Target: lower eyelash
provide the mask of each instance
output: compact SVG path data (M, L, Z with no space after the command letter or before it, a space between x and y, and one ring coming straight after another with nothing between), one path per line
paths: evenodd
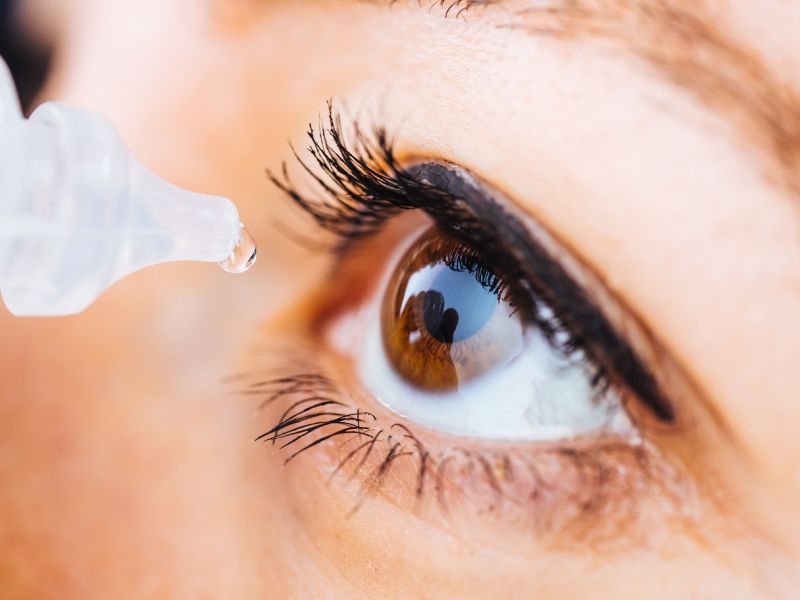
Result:
M274 424L255 439L274 446L288 464L307 452L316 451L333 458L327 474L328 484L339 478L349 482L357 480L356 494L348 515L353 515L373 496L384 495L418 509L423 502L435 506L440 515L462 514L465 508L481 514L525 519L539 536L549 537L554 543L559 539L599 541L618 537L620 529L641 517L641 499L659 496L659 518L666 518L665 503L672 514L679 514L682 482L648 444L618 439L587 441L574 440L534 447L521 447L468 449L462 446L447 446L433 450L405 423L380 417L359 407L318 365L305 364L301 370L290 364L278 375L274 371L250 373L236 379L239 393L260 397L259 409L280 408Z

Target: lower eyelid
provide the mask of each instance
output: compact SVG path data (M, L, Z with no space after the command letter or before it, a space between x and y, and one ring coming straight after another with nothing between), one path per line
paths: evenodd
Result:
M686 519L682 501L687 497L686 482L647 442L633 443L615 438L532 444L503 444L459 438L431 432L407 422L358 392L353 381L342 375L349 370L317 346L302 355L320 357L311 363L304 357L302 366L291 364L235 382L239 389L260 399L268 425L259 439L279 450L278 455L294 469L312 469L321 479L325 479L349 495L349 512L357 512L364 502L386 501L436 521L474 522L474 518L490 519L492 532L507 527L508 533L573 548L576 541L593 544L611 540L630 540L674 521Z

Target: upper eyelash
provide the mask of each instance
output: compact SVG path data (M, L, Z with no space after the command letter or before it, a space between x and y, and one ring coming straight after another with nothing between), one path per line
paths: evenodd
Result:
M399 164L394 153L394 141L383 127L375 127L369 135L354 121L352 135L345 139L341 116L333 109L333 102L328 100L327 123L321 114L316 131L311 125L306 133L310 142L308 152L324 174L319 174L293 150L297 161L323 192L322 197L308 197L300 193L289 176L287 163L283 164L281 178L268 171L269 178L325 230L336 235L335 249L343 253L355 240L373 235L392 217L405 210L422 209L443 227L497 262L531 265L508 273L515 290L537 282L537 288L527 290L532 302L525 306L526 294L515 293L516 309L521 309L564 356L584 350L596 367L591 383L601 392L610 384L612 376L622 380L662 422L671 423L675 420L674 407L664 396L656 379L631 348L587 297L580 285L575 282L541 244L524 256L509 257L509 252L480 226L481 217L461 199L455 201L451 193ZM520 232L524 227L494 202L482 211L505 217L507 234L517 241L524 237ZM542 301L554 314L544 319L537 308ZM556 310L565 303L572 307L570 311ZM563 340L562 331L570 334Z
M443 194L438 188L422 183L410 176L398 163L394 154L394 144L384 127L377 127L368 135L355 124L351 143L345 142L341 116L333 110L333 101L328 101L327 124L320 118L317 129L310 125L306 135L310 142L308 150L315 163L322 169L324 176L319 174L292 149L297 161L308 175L320 186L326 197L323 201L311 199L300 193L289 175L287 163L283 163L281 177L267 170L270 180L308 214L324 229L336 235L340 246L356 239L372 235L390 218L405 210L417 208L430 208L430 199ZM414 198L425 201L414 202Z

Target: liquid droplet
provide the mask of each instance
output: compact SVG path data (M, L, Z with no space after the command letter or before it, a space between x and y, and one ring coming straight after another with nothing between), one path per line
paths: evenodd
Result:
M247 271L252 267L256 260L257 253L254 239L244 227L241 227L239 240L230 255L219 263L222 269L230 273L243 273Z

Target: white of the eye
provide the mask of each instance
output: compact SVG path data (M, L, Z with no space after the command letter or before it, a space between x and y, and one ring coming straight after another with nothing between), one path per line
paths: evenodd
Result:
M356 358L362 383L378 401L411 421L438 431L465 436L507 440L548 441L571 438L584 434L599 432L632 433L633 429L616 393L609 389L600 399L592 387L590 366L579 354L569 359L562 358L536 327L528 327L524 335L523 348L511 363L499 366L447 393L432 393L415 388L404 381L388 363L383 347L378 311L374 305L369 311L366 336Z

